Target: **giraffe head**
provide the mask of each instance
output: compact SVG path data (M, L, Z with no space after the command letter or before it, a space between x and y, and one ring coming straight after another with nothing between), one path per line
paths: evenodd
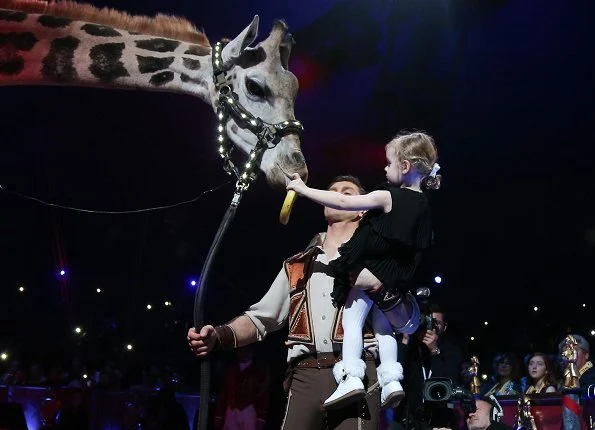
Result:
M288 70L288 62L293 40L284 23L280 21L275 22L270 35L264 40L253 47L250 46L256 38L258 29L258 16L255 16L252 22L235 38L228 43L221 52L221 58L227 71L228 82L238 95L240 104L256 117L267 123L273 124L295 120L294 103L298 88L298 82L296 76ZM306 181L308 172L300 146L300 140L298 134L287 134L281 138L277 145L264 151L259 166L266 176L268 183L275 189L285 189L287 178L286 174L297 173ZM257 140L256 136L248 130L240 127L231 117L226 125L228 135L235 145L247 154L255 147ZM213 86L211 99L215 107L218 96Z

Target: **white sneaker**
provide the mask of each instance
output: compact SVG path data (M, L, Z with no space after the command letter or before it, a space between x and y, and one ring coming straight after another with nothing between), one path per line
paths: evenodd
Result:
M356 377L349 375L345 375L341 380L335 392L324 402L323 407L326 409L339 409L362 399L366 393L362 380Z
M399 381L392 381L382 387L381 392L381 408L394 408L398 406L401 401L405 396L405 394L401 385Z

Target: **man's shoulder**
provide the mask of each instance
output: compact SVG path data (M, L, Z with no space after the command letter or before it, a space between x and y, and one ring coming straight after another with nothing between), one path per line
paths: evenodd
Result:
M323 242L325 233L319 233L314 236L305 249L293 255L286 259L286 262L291 262L299 260L309 254L314 249L318 246L321 246Z
M462 351L461 350L458 346L448 339L444 338L440 338L438 342L439 344L440 349L443 350L455 353L462 355Z

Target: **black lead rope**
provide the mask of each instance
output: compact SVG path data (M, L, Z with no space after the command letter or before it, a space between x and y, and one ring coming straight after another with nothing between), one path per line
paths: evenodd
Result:
M237 177L236 188L232 200L222 220L208 253L203 266L195 293L194 310L194 326L196 331L200 331L204 324L204 299L211 267L227 230L234 217L243 193L257 177L256 169L264 150L275 147L284 135L292 133L301 134L303 127L299 121L290 120L275 124L269 124L254 116L242 106L237 95L227 81L225 68L221 56L225 44L219 41L215 46L212 53L213 75L215 86L219 93L219 105L217 111L218 124L217 131L218 151L224 162L224 169L229 175L233 174ZM238 169L230 159L231 149L225 128L229 116L232 116L238 125L251 131L257 138L257 142L250 154L242 172ZM210 401L210 359L207 355L201 362L199 407L198 414L198 430L207 430Z

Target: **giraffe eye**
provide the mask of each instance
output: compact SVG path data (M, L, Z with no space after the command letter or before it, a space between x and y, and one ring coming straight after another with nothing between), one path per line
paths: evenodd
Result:
M266 96L266 91L262 84L254 79L246 78L245 84L248 92L251 96L258 98L264 99Z

